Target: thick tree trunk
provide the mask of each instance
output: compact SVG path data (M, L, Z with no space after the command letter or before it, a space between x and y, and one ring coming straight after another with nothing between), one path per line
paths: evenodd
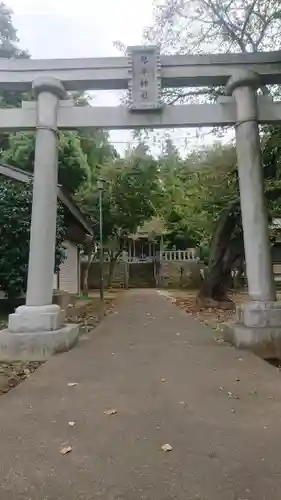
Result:
M203 283L198 295L198 298L202 300L203 302L207 300L212 300L216 302L229 302L230 300L227 294L229 286L231 279L231 268L222 264L222 260L220 257L215 264L211 266Z
M228 210L224 211L218 221L211 243L211 250L208 269L206 276L198 295L198 300L200 304L209 307L225 304L226 308L228 303L231 308L232 301L228 298L228 291L230 287L232 279L231 272L235 263L241 256L243 246L242 241L242 233L239 234L239 244L237 244L237 237L234 237L234 233L237 229L239 222L239 216L236 209L237 201Z

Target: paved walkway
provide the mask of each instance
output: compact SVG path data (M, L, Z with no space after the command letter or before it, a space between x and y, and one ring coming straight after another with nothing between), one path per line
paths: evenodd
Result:
M247 500L281 500L281 375L275 368L249 354L239 352L214 340L215 333L196 322L166 299L153 291L129 293L123 297L117 312L106 319L88 338L84 338L71 352L53 358L24 383L0 399L0 500ZM62 456L59 451L65 443L74 449L69 455ZM104 411L116 407L118 414L110 416L104 415ZM165 454L160 447L168 442L173 450ZM76 421L74 428L68 425L68 421ZM68 382L76 382L77 386L69 387Z

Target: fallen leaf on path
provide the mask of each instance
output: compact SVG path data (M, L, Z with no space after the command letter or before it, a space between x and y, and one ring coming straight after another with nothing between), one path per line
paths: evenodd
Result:
M71 452L72 452L72 447L70 446L66 446L68 447L65 447L60 450L60 454L62 455L66 455Z
M172 446L169 444L164 444L161 448L164 452L168 452L172 451Z
M8 387L13 388L17 386L19 384L20 380L20 379L16 377L12 377L8 379Z
M77 422L71 421L69 421L68 424L70 427L74 427L76 423Z
M108 416L114 415L117 414L117 410L115 409L111 409L104 411L104 414Z
M219 344L223 344L224 343L224 339L220 337L214 337L214 340Z
M77 385L77 383L75 382L70 382L69 384L68 382L68 387L73 387Z

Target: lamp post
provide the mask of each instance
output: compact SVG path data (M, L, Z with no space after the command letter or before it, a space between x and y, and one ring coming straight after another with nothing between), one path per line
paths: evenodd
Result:
M104 308L104 275L103 271L104 265L104 261L103 238L103 193L104 183L103 179L98 179L97 185L99 193L99 221L100 243L100 296L101 314L103 314Z

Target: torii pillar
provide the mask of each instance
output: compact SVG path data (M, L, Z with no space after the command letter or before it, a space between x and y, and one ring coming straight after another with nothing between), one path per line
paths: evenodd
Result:
M273 276L269 238L268 219L264 194L263 170L258 123L257 89L260 85L259 76L251 71L238 70L229 81L227 87L228 94L232 94L235 100L237 113L236 134L236 143L239 178L241 208L249 299L251 300L237 308L237 321L233 328L226 332L226 339L239 348L248 348L265 358L281 358L281 302L277 302Z
M44 360L56 352L68 350L78 339L79 330L77 325L65 324L63 312L58 305L52 304L56 237L57 197L58 169L57 118L60 101L65 95L64 89L60 81L51 77L38 77L33 84L33 91L37 99L37 117L32 212L26 305L18 307L15 312L9 316L8 329L0 331L0 360L11 359Z

